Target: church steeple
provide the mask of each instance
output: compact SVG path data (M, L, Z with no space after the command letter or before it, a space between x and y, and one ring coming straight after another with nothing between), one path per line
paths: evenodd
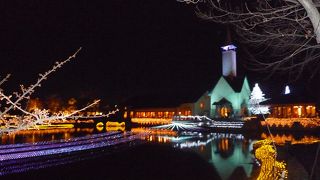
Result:
M226 35L227 33L226 41L226 45L221 47L222 51L222 75L226 77L236 77L237 75L236 66L236 49L237 47L232 44L231 41L231 36L230 31L228 26L227 28L227 30Z

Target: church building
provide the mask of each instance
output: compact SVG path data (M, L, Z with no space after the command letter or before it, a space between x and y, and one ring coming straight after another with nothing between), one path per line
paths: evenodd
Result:
M132 118L132 122L138 122L143 119L162 119L171 120L173 116L203 115L207 116L211 118L240 118L248 115L248 104L251 92L247 78L245 77L242 78L237 76L237 69L236 46L230 43L228 45L221 47L222 53L222 74L213 88L207 91L195 98L189 102L184 101L184 103L177 106L168 108L164 107L158 108L160 107L137 108L133 109L130 113L130 117Z
M228 45L221 47L222 53L222 75L217 82L213 89L209 90L207 95L209 98L210 103L207 102L206 104L210 104L210 117L215 118L234 118L246 116L248 115L248 104L251 92L248 81L246 77L242 78L237 76L237 69L236 48L233 44L228 44ZM199 114L196 110L193 114Z

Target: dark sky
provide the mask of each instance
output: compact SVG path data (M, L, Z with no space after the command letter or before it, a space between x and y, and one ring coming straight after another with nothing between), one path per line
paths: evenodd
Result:
M201 20L195 16L193 7L173 0L112 0L104 1L84 0L62 1L58 0L52 1L30 0L17 3L10 1L0 3L0 42L1 76L12 72L12 78L3 88L8 92L17 89L19 84L28 84L35 81L38 73L46 71L55 61L63 59L69 56L79 47L83 48L76 59L66 65L43 83L43 87L36 92L35 96L45 97L53 94L57 94L63 97L75 97L84 96L102 98L109 102L123 101L129 98L152 92L156 94L167 93L199 93L213 86L221 74L221 56L219 47L225 42L225 27ZM256 81L262 80L269 89L263 75L245 71L241 65L245 58L245 53L241 53L241 47L239 47L238 60L238 67Z

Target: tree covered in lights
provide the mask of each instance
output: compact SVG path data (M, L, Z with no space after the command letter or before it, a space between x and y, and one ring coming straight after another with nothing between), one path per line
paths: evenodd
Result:
M249 102L249 108L248 108L251 113L256 115L259 114L269 114L269 107L265 105L260 105L260 103L265 101L268 100L264 97L265 95L261 90L258 84L259 83L256 83L251 93L251 94Z
M27 86L21 85L17 91L10 93L5 92L4 90L0 88L0 104L3 106L0 106L0 135L3 133L9 133L17 131L26 129L33 128L37 129L39 125L44 124L49 124L53 121L58 120L66 120L66 118L73 118L80 117L80 112L81 112L97 104L101 100L96 100L92 103L78 110L74 109L74 111L67 113L62 112L54 113L50 113L50 110L44 109L39 109L42 107L38 107L33 109L26 109L23 105L30 100L31 97L35 90L41 87L42 82L46 80L48 77L59 69L65 64L74 59L78 53L81 49L80 47L74 54L70 56L66 59L60 62L56 62L49 70L42 74L38 74L38 79L32 84ZM10 78L10 74L9 74L0 81L0 86L4 84ZM116 112L114 111L109 113L112 114ZM108 116L108 114L102 116Z

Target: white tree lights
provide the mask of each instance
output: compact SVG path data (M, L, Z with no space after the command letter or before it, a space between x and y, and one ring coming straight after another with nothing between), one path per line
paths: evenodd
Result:
M259 83L256 83L251 93L250 99L249 102L249 111L253 114L257 115L258 114L269 114L269 107L265 105L260 105L260 103L267 100L264 96L265 96L261 90L258 84Z
M39 76L35 83L31 84L30 86L26 86L20 85L20 91L14 92L10 94L5 94L4 90L0 89L0 102L6 105L0 108L0 135L3 133L8 133L30 128L36 128L40 125L45 123L50 124L54 120L64 120L67 118L78 117L79 112L83 111L97 104L101 100L96 100L92 103L86 106L79 110L76 110L71 113L67 114L59 113L49 114L48 110L44 109L37 109L34 111L29 111L23 108L22 103L30 99L30 97L41 84L44 81L53 73L59 69L65 64L75 58L78 53L81 49L80 47L74 54L70 56L66 59L60 62L56 62L51 68L43 74L39 74ZM0 80L0 86L7 81L10 76L11 75L7 75L4 79ZM13 115L9 114L14 110L20 111L19 115ZM107 116L110 114L102 115L103 116ZM115 112L110 112L111 115Z

